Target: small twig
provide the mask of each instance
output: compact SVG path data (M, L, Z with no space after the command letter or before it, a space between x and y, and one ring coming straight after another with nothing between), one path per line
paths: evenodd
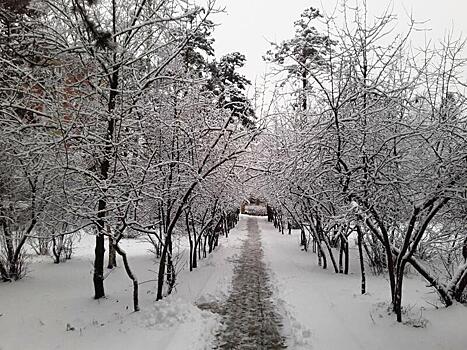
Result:
M370 317L374 325L376 325L376 323L370 311L369 313Z
M430 302L425 300L426 303L436 308L437 309L439 309L439 306Z
M141 282L137 283L140 285L151 282L157 282L157 280L155 279L151 279L153 280L148 280Z
M115 268L113 269L108 270L108 272L104 274L103 279L104 280L108 277L109 277L112 272L116 270Z

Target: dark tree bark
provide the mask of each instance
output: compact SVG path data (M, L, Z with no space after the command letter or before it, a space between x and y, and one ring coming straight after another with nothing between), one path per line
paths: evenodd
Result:
M168 291L168 295L170 295L173 290L175 286L176 280L176 274L174 262L173 257L173 246L171 236L170 239L168 243L169 247L168 246L167 263L167 277Z
M455 292L454 290L454 295L455 299L459 302L465 302L465 300L462 300L462 297L464 292L467 287L467 268L466 268L459 281L456 285Z
M346 239L344 247L345 256L344 265L344 274L346 274L347 275L349 271L349 244L347 239Z
M107 268L110 269L117 267L116 254L115 246L114 243L114 239L111 233L110 227L109 226L107 230L108 232L108 245L109 249L108 256L108 263Z
M105 251L104 240L104 236L101 232L96 235L95 245L95 249L94 270L93 277L94 289L95 293L94 298L97 299L101 298L105 296L104 285L104 257Z
M63 243L64 238L63 235L59 235L58 238L58 244L57 242L57 238L54 234L52 237L52 252L54 256L54 262L55 264L59 264L61 260L62 253L64 248Z
M466 237L463 243L462 253L464 260L464 262L467 262L467 234Z
M168 247L167 246L167 239L166 242L163 246L162 252L159 264L158 275L158 279L157 277L158 283L156 299L157 300L161 300L163 297L163 289L164 281L166 266L166 259Z
M94 298L97 299L101 298L105 296L104 285L104 267L105 245L105 237L104 232L107 204L105 197L105 189L103 192L103 196L98 202L98 232L96 238L94 268L94 273L93 278L95 294ZM112 143L116 121L112 116L108 121L106 133L106 144L104 148L104 158L101 163L100 168L100 175L103 180L107 180L109 176L110 160L112 152ZM118 85L118 70L115 70L110 79L110 88L108 104L108 112L110 116L115 109Z
M108 263L107 267L108 269L112 269L117 266L116 254L116 250L114 249L113 238L109 236L109 240L108 244L109 246L108 259Z
M327 238L325 236L323 240L327 248L329 256L331 260L334 270L335 273L339 273L339 270L333 254L331 246Z
M2 279L2 281L7 282L7 281L11 281L11 278L10 278L8 273L5 267L1 261L0 262L0 275Z
M362 245L363 239L363 233L361 227L357 224L356 228L357 232L358 245L359 255L360 268L361 274L361 294L365 294L366 292L366 280L365 269L363 253Z
M192 234L190 228L189 216L189 212L187 212L185 216L185 223L189 239L189 270L192 271L193 271L193 258L195 254L194 253L194 246ZM195 233L197 232L193 232L193 235L197 234Z
M121 248L119 247L118 242L113 243L114 248L114 252L115 251L122 257L126 273L132 281L133 283L133 299L134 311L136 312L140 311L139 304L139 299L138 292L139 288L138 281L135 274L132 271L129 265L126 252Z
M300 245L304 247L303 248L306 252L307 250L307 246L308 244L305 231L302 227L301 229L300 244Z
M344 242L341 236L340 240L339 249L339 273L343 273L344 272L343 265L344 246Z

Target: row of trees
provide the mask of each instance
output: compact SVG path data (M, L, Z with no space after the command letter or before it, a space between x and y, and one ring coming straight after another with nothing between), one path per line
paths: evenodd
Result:
M370 20L366 6L351 7L344 3L335 18L324 16L314 8L307 9L295 24L295 37L274 46L265 58L276 65L286 77L276 98L281 101L270 121L269 135L265 134L258 146L264 156L261 168L267 175L261 185L273 208L270 213L276 221L289 220L300 224L303 232L309 232L323 268L330 263L336 273L344 272L350 237L355 237L359 248L362 279L362 293L365 292L365 258L376 273L385 271L388 276L392 305L398 321L402 319L402 287L407 265L411 266L426 279L430 287L434 287L445 305L464 300L467 281L467 238L465 234L467 194L467 126L464 70L466 61L463 57L464 41L447 37L444 42L417 50L409 44L417 24L412 19L406 34L393 35L398 20L389 12ZM339 264L334 247L338 248Z
M159 257L157 300L173 290L176 275L173 252L174 236L181 233L188 234L191 248L190 267L197 267L197 257L215 248L219 234L226 234L236 221L236 202L243 194L237 170L243 156L258 133L252 109L245 95L245 89L249 82L236 70L244 64L245 57L237 52L214 60L211 35L214 25L208 18L216 11L214 2L208 2L204 8L173 0L148 1L92 0L26 1L4 3L0 8L0 177L0 242L0 271L3 281L18 279L24 272L24 248L27 241L54 242L54 250L65 248L64 237L83 230L95 234L94 291L96 299L104 296L104 268L105 238L108 237L110 255L121 254L127 272L134 285L135 310L138 310L137 293L138 281L119 242L127 235L148 235ZM109 267L113 266L115 259L110 259Z

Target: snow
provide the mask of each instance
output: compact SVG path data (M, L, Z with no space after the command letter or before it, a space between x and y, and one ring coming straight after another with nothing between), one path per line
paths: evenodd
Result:
M360 295L360 277L356 249L351 249L350 275L335 274L332 270L324 270L317 265L315 253L299 250L299 230L292 230L292 235L281 234L263 218L259 218L265 252L265 258L276 282L275 297L283 316L289 341L289 347L295 349L375 349L449 350L466 350L467 334L464 329L467 322L467 307L458 304L448 308L442 307L437 297L418 276L408 276L405 280L403 303L408 311L403 317L406 324L397 324L394 315L388 312L390 295L388 282L382 276L376 277L367 272L367 294ZM436 309L436 303L440 308Z
M215 252L199 262L199 267L190 273L186 265L180 273L176 292L162 301L155 302L155 287L156 267L152 253L148 252L150 245L143 240L131 239L123 241L122 246L127 252L130 264L140 282L151 281L140 285L140 301L141 311L137 313L132 312L132 286L124 270L122 261L118 258L119 265L105 280L106 298L97 301L92 298L92 257L94 240L92 236L83 235L71 260L57 265L49 258L34 258L29 274L25 279L12 283L0 283L0 350L35 349L95 349L110 348L114 350L147 348L168 349L210 349L220 317L208 311L200 310L195 304L200 302L223 301L229 293L231 279L233 272L233 260L237 255L246 231L243 220L227 238L221 237Z
M93 237L83 236L71 261L55 265L50 258L33 258L29 274L25 279L12 283L0 283L0 350L33 349L135 349L150 348L174 350L181 349L199 350L212 348L220 316L198 308L197 303L223 302L229 294L234 262L238 258L242 242L245 238L247 217L242 216L238 226L231 233L228 239L221 237L219 246L208 258L201 260L199 268L190 273L185 265L178 277L176 292L161 301L155 302L155 287L156 267L153 256L148 252L149 244L143 240L129 239L124 241L123 247L128 253L130 263L140 282L140 313L132 312L132 289L121 263L105 280L107 298L97 301L92 298L92 269ZM281 234L264 218L257 218L261 231L266 264L270 270L274 294L273 299L283 319L283 329L289 349L387 349L460 350L466 348L467 340L467 308L458 304L448 308L441 307L437 297L417 275L410 275L406 278L403 303L408 310L404 317L405 324L397 324L394 315L388 313L388 282L383 278L367 274L368 293L360 296L360 280L356 251L352 250L350 276L338 275L329 270L323 270L317 265L315 254L299 250L299 231L293 230L291 235Z

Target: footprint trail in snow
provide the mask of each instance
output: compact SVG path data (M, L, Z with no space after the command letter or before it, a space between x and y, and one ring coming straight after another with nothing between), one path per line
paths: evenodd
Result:
M263 259L263 254L257 218L248 218L247 224L248 232L247 238L243 244L241 254L236 264L232 281L232 291L226 302L220 307L224 310L219 310L222 315L221 327L216 336L216 342L215 349L272 349L286 349L285 340L280 333L281 329L280 316L275 312L274 305L271 300L272 292L267 271Z

